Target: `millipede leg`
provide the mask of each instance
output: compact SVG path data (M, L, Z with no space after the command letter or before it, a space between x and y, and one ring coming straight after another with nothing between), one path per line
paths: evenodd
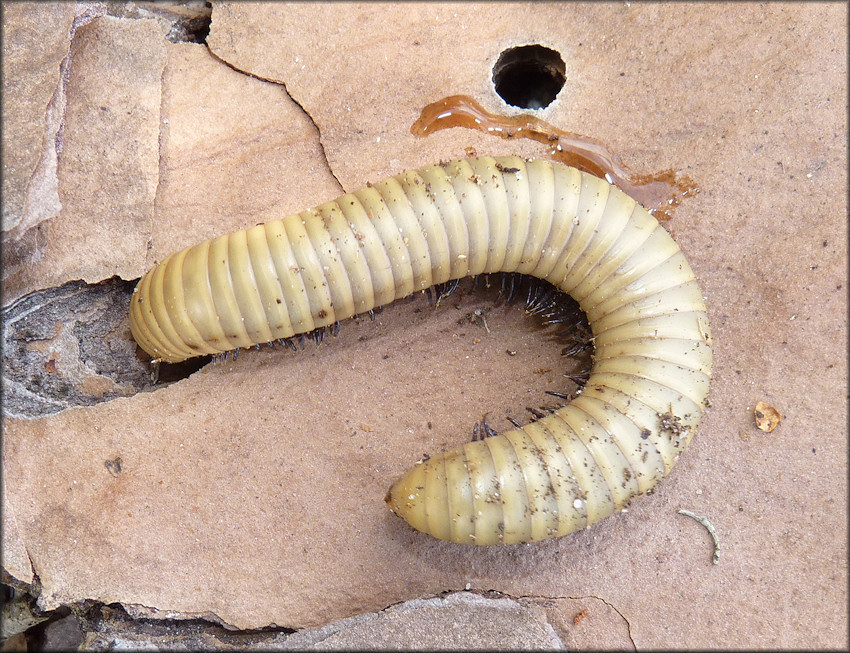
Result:
M526 407L526 410L530 412L533 416L535 420L540 419L546 416L547 415L543 412L532 407Z
M482 427L484 431L484 437L493 437L499 434L498 432L488 424L487 417L486 414L483 419L483 423Z
M516 287L516 275L512 274L503 274L502 279L502 286L499 294L499 298L505 297L505 303L510 304L514 298Z
M566 346L562 349L561 354L563 356L574 356L588 349L590 345L587 343L574 343L574 344Z
M582 386L586 383L589 378L590 371L589 369L585 369L575 374L565 374L565 376L578 385Z
M444 284L439 284L439 290L437 296L436 305L439 306L440 301L447 298L456 292L459 286L460 279L456 279L456 280L448 282Z
M473 434L472 441L474 442L498 435L498 433L494 428L489 425L486 413L483 417L481 422L476 422L473 426Z

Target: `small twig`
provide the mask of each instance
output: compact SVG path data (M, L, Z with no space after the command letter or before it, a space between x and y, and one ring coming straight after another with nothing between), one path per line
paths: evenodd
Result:
M678 513L692 518L701 524L707 529L713 540L715 548L713 558L713 564L718 565L721 551L718 535L714 527L706 517L700 516L687 510L679 510Z

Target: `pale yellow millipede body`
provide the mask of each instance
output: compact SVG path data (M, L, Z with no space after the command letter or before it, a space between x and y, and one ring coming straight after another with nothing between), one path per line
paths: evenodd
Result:
M591 326L595 344L594 364L582 393L556 412L522 427L464 445L420 463L391 486L385 501L415 529L458 544L513 544L559 537L586 527L624 508L634 496L647 493L669 472L690 441L707 405L712 362L711 341L704 300L692 271L673 239L645 209L605 180L555 162L508 157L482 157L447 162L408 171L303 212L202 243L173 254L143 275L131 299L130 320L134 339L155 359L172 362L290 337L330 325L440 283L485 273L516 272L546 280L578 301Z

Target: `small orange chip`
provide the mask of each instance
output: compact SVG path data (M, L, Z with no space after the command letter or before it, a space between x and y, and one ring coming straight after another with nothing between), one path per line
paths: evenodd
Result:
M778 410L772 405L760 401L756 405L754 413L755 415L756 426L761 430L765 432L772 432L780 422L782 417Z

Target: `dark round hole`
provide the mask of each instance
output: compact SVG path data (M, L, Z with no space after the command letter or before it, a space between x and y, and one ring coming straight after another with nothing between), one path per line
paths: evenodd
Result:
M509 105L527 109L541 109L547 107L555 98L564 85L566 78L566 70L565 63L557 51L536 44L511 48L501 53L493 69L493 80L497 94Z

